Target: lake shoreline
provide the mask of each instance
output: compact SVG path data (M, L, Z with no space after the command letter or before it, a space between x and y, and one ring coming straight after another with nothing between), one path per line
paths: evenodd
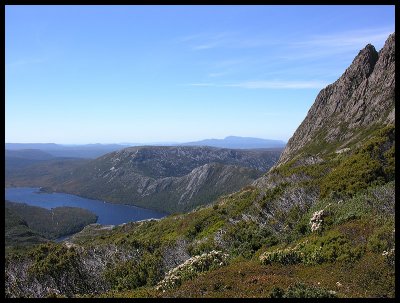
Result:
M67 206L84 208L94 212L98 217L97 223L104 225L118 225L123 223L134 222L149 219L161 219L169 214L133 205L114 203L83 197L67 193L51 192L45 192L39 187L6 187L5 192L5 199L8 200L19 203L25 203L29 205L37 206L49 209L61 206Z

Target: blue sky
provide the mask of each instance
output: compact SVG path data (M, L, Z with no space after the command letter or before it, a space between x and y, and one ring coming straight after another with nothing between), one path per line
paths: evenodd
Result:
M378 51L395 27L395 6L140 6L8 6L6 7L5 38L6 87L5 102L5 142L50 142L67 144L136 142L141 143L168 141L182 142L233 135L288 140L301 122L321 89L338 78L367 43L372 43Z

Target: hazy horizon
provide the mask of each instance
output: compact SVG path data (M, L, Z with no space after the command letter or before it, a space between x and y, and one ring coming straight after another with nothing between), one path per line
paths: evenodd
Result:
M45 5L39 6L5 5L5 141L14 143L37 142L53 142L59 144L119 144L117 142L149 143L160 142L189 142L212 138L224 138L231 135L287 141L305 117L320 90L338 79L361 49L371 42L379 51L390 33L395 31L394 5L253 6L81 6Z
M266 140L281 141L286 144L287 142L288 141L278 139L260 138L245 136L238 136L230 135L223 138L206 138L198 140L183 141L179 142L169 141L163 141L141 142L108 142L104 143L100 142L78 143L71 143L49 142L5 142L5 144L47 144L70 145L93 145L97 144L104 145L111 145L113 144L118 145L141 144L181 144L185 143L201 141L206 140L223 140L229 137L235 137L244 138L257 139Z

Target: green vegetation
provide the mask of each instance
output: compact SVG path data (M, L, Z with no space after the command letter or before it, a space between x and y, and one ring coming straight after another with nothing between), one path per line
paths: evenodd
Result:
M348 235L341 233L338 229L334 229L321 236L316 237L312 236L300 242L293 246L282 249L275 249L266 252L260 256L260 261L264 264L278 263L287 265L288 264L296 264L301 263L311 265L321 264L327 262L334 262L339 261L350 262L354 262L360 258L365 251L365 244L356 243L360 239L349 239ZM348 226L341 226L341 229L346 229ZM354 226L353 221L351 226Z
M182 283L184 281L192 279L197 276L201 273L210 270L226 265L226 261L229 255L223 253L219 251L212 250L212 251L208 253L204 253L201 255L197 255L189 259L182 264L174 268L168 272L163 280L159 282L156 288L158 290L164 291L169 289L173 289L180 286Z
M160 260L161 261L159 249L153 253L146 252L141 256L140 260L133 260L135 259L119 262L115 266L106 268L103 274L107 282L111 285L111 289L119 291L131 290L146 285L154 286L162 277Z
M341 195L345 194L349 195L353 195L360 190L375 184L383 184L394 179L394 170L395 166L394 151L394 144L395 130L394 126L390 126L377 131L373 137L354 153L341 161L331 172L322 179L321 186L321 197L325 197L330 193Z
M21 159L17 159L18 165L8 158L6 161L7 168L5 172L5 187L51 187L68 179L76 168L90 161L89 159L61 158L56 158L48 160L35 161L35 163L31 160ZM27 161L26 165L20 162ZM24 167L17 168L17 165Z
M7 201L5 202L6 210L6 233L10 234L10 229L17 225L23 225L34 231L37 234L46 239L54 239L66 235L72 234L82 230L84 226L97 222L97 216L88 210L74 207L59 207L49 210L39 207L32 206L22 203L18 203ZM17 242L21 242L23 240L19 236L18 239L13 239ZM9 239L8 244L13 244L13 240L10 236ZM19 221L14 218L20 218Z
M27 223L19 216L8 208L6 206L5 211L5 242L6 252L8 252L11 246L22 247L42 243L48 241L37 232L28 227Z
M327 290L326 289L312 286L309 286L302 283L296 283L288 288L286 291L278 287L273 288L269 296L271 298L337 298L336 292Z
M242 256L246 258L251 258L255 252L259 249L264 245L271 246L277 244L278 241L271 228L267 226L262 226L252 221L240 221L236 224L228 225L224 237L225 242L228 243L227 247L233 256Z
M320 198L324 198L328 196L340 197L347 196L351 197L360 191L374 185L381 184L394 180L395 160L395 128L393 124L382 128L371 128L365 136L369 139L354 145L349 144L346 146L351 146L351 151L344 154L336 154L335 148L318 156L322 157L319 162L315 164L301 165L296 164L312 156L315 151L303 150L295 157L291 160L273 170L273 174L285 177L296 176L301 186L318 186L320 190ZM280 189L279 186L286 186L286 183L282 183L271 190L279 193Z
M30 274L34 274L40 279L46 279L47 275L56 278L62 275L64 275L69 271L78 271L78 254L74 248L68 248L65 246L57 243L47 242L49 243L42 244L38 246L32 251L28 254L34 261L33 265L28 270Z

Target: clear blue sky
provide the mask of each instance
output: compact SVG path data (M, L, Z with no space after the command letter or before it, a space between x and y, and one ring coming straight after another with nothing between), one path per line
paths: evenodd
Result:
M395 6L6 6L5 35L6 90L5 101L5 142L50 142L67 144L176 141L181 142L210 138L221 138L232 135L288 140L301 122L321 89L338 78L367 43L372 43L378 51L395 27Z

